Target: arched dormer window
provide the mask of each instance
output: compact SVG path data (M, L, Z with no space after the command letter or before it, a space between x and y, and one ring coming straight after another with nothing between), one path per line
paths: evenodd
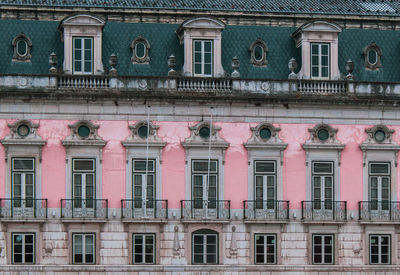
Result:
M30 39L23 33L20 33L13 39L12 44L14 51L13 57L13 61L19 61L30 62L32 57L31 54L32 43Z
M225 24L218 20L205 17L199 17L187 20L181 24L177 31L181 44L184 44L184 61L183 73L188 76L205 77L219 77L224 75L224 71L221 62L221 33L225 26Z
M375 70L382 66L380 61L381 59L382 52L380 48L376 43L372 42L363 49L363 54L365 59L365 63L364 64L365 68L372 70Z
M139 64L147 63L150 61L149 52L150 48L150 44L147 39L140 35L132 41L131 46L130 46L132 50L132 57L131 59L133 63L141 63Z
M250 62L255 66L264 66L268 64L266 56L267 56L268 48L266 43L262 40L261 39L257 39L250 45L249 49L251 57Z

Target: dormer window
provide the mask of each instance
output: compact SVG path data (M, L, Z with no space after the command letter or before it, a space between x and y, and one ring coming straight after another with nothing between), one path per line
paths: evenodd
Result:
M13 61L21 61L30 62L31 60L31 51L32 43L30 39L23 33L21 33L15 37L12 42L12 44L14 48Z
M133 40L130 47L131 47L132 51L132 56L131 61L134 63L141 64L145 64L149 62L150 61L149 52L150 48L150 44L148 40L143 37L144 36L139 35L138 37Z
M221 62L221 33L225 26L225 24L220 21L213 19L204 17L200 17L184 21L177 31L181 44L184 44L184 59L183 74L187 76L206 77L220 77L224 75L224 71Z
M363 54L365 59L365 63L364 64L365 68L372 70L376 70L380 68L381 66L381 61L380 63L382 52L382 51L378 45L376 43L372 42L363 49Z
M60 25L60 28L63 33L64 49L64 57L63 72L69 74L102 74L104 71L102 61L102 29L105 23L103 20L93 16L83 14L85 15L74 15L63 20Z
M311 43L311 77L314 79L329 79L329 75L330 68L329 63L330 56L329 52L330 44L322 43Z

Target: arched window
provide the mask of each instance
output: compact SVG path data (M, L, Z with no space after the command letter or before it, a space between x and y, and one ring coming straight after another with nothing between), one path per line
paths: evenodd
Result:
M219 242L218 239L218 232L212 230L206 229L200 229L192 233L192 264L218 264L218 256L219 258L218 247Z
M20 33L13 39L12 44L14 51L13 57L13 61L21 61L30 62L31 60L31 49L32 45L31 41L24 33Z
M133 40L130 47L131 47L132 51L132 57L131 59L133 63L147 63L150 61L149 52L150 48L150 44L147 39L146 40L143 36L139 35L138 37Z
M364 66L369 69L374 70L375 70L382 66L381 65L380 59L381 59L382 52L379 46L372 42L364 48L363 53L365 60Z
M250 61L253 65L258 66L264 66L268 64L266 56L268 51L268 48L265 42L260 39L258 39L252 43L249 49L251 55L251 59Z

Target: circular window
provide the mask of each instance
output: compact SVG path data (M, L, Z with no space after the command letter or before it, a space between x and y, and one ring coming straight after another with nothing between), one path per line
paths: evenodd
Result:
M261 138L264 140L266 140L270 139L271 135L271 130L268 128L262 128L259 133Z
M328 130L324 129L320 129L317 133L318 138L319 140L324 141L328 139L329 138L329 134Z
M138 42L135 46L135 54L137 58L141 59L145 57L145 51L146 47L144 43Z
M27 53L27 45L26 41L22 40L19 40L17 43L17 54L20 56L25 56Z
M378 59L378 55L376 50L371 49L371 50L368 51L368 63L371 65L375 65L377 63Z
M147 138L148 134L148 127L146 125L142 125L144 126L139 127L138 132L139 137L145 139L143 138Z
M210 128L208 127L202 127L201 129L200 127L199 133L200 137L206 139L208 139L210 136Z
M378 142L383 142L386 138L386 133L382 130L377 130L374 134L374 139Z
M254 57L255 61L259 62L263 60L264 49L260 45L256 45L254 48Z
M23 124L19 126L18 125L17 131L18 135L22 136L23 137L24 137L28 135L30 131L30 129L27 125Z
M89 136L90 132L89 126L88 128L86 125L82 125L80 126L79 126L78 130L78 134L81 138L85 138Z

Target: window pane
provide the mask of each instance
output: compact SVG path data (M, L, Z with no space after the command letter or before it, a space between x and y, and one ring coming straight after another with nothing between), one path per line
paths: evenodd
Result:
M321 51L322 55L328 55L328 53L329 45L325 44L321 45Z
M74 160L74 170L77 171L93 171L94 169L94 160Z
M262 172L269 173L274 173L275 171L275 163L273 162L264 162L258 161L255 163L256 169L256 173L264 173Z
M135 160L134 163L134 171L146 171L146 161L144 160ZM149 160L147 164L147 171L154 171L154 161L150 160Z
M313 164L313 172L316 173L333 173L333 170L332 163L323 163L318 162L314 163Z
M217 162L215 161L210 161L210 165L208 162L209 161L194 161L193 164L193 171L203 172L207 172L209 168L210 170L210 172L216 172L217 170Z
M13 159L13 170L30 170L30 171L34 169L34 161L31 159Z

